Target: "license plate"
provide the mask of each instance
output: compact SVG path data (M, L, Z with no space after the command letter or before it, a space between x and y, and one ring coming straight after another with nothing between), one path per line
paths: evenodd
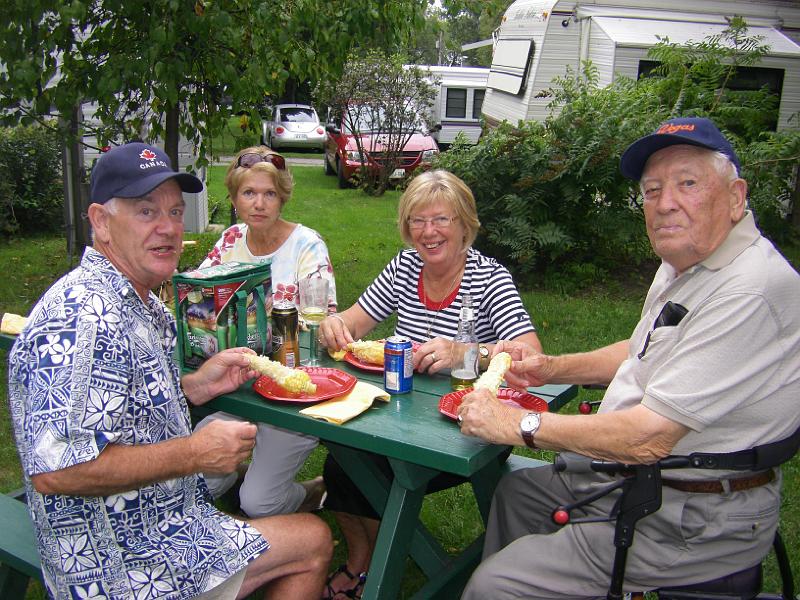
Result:
M405 177L406 173L404 169L400 168L399 169L395 169L389 178L396 179Z
M308 138L307 134L295 134L295 138L298 139L308 139Z

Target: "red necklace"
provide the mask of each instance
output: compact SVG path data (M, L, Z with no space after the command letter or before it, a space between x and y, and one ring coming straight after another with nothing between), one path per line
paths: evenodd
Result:
M437 319L440 311L451 304L457 296L460 286L460 277L462 274L462 270L457 271L456 275L448 289L450 290L442 300L437 305L426 295L424 284L424 266L420 273L418 284L418 296L426 311L427 329L427 337L431 340L431 330ZM429 309L434 311L433 317L428 313Z

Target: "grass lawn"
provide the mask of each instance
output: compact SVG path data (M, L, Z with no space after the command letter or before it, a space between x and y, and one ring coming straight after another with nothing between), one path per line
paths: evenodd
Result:
M336 274L339 306L349 307L402 245L396 227L396 208L399 192L393 191L380 198L369 197L356 190L339 190L333 177L324 177L322 167L293 167L296 191L283 212L287 219L300 222L319 231L327 242ZM589 349L627 337L637 321L645 292L644 288L623 294L617 284L569 295L542 289L522 289L523 300L538 327L545 349L552 353L574 352ZM0 261L13 275L0 290L0 311L25 314L50 283L71 267L65 256L65 242L60 238L42 237L0 242ZM428 496L423 507L423 519L448 550L461 550L482 528L476 506L466 485ZM795 458L784 470L784 491L782 527L789 548L794 550L794 573L800 575L800 458ZM5 492L22 486L19 464L10 430L6 399L6 370L0 369L0 490ZM226 167L211 167L209 188L211 203L219 206L213 221L228 223L228 205L221 181ZM199 241L198 246L185 254L181 262L184 268L196 265L216 238L216 234L186 235ZM319 447L304 467L299 477L306 478L320 474L326 451ZM421 585L422 575L410 562L403 593L405 598ZM768 589L776 589L775 567L767 572ZM344 549L338 545L333 565L343 562ZM599 392L581 391L579 399L599 397ZM42 598L41 590L30 590L28 598ZM800 254L795 247L786 252L796 260ZM574 401L564 410L574 413L578 402ZM376 333L383 336L390 330L389 324ZM5 353L0 352L0 362L5 363ZM612 553L613 547L596 550Z

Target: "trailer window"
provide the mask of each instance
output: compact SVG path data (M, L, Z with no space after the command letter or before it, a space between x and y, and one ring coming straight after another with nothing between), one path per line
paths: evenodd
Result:
M482 106L485 94L485 89L475 89L474 92L474 96L472 110L472 119L480 119L482 111Z
M520 94L524 87L528 73L530 59L534 53L534 46L532 40L499 40L494 49L492 63L487 83L487 87L512 94Z
M446 118L466 118L466 108L467 90L462 88L447 88L446 107Z
M735 74L728 80L726 88L732 91L754 91L766 87L770 94L776 95L779 103L781 98L785 71L783 69L760 67L745 67L739 66L736 70ZM657 61L643 60L639 63L638 78L654 76L653 71L661 64ZM769 127L774 131L777 127L777 112L774 120Z

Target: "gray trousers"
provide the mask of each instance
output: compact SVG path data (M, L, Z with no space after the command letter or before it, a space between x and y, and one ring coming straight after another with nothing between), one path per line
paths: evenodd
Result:
M556 474L550 467L518 470L503 478L497 488L491 508L482 563L474 572L462 596L464 600L500 600L508 598L567 599L605 598L609 586L615 548L613 547L614 523L592 523L557 527L549 518L555 507L579 499L610 480L601 475ZM769 550L777 525L780 502L780 481L751 490L726 494L691 494L664 487L662 509L638 522L633 544L629 551L624 587L625 591L645 591L655 588L710 580L757 564ZM607 516L619 495L617 491L572 514L571 518Z
M306 459L318 444L318 438L287 430L263 423L257 423L257 435L250 465L245 475L240 491L241 508L250 518L291 513L296 511L305 498L305 488L295 481L295 477ZM212 495L217 499L236 482L237 474L232 473L227 475L210 475L204 477ZM195 428L199 429L215 419L234 420L241 421L241 418L222 412L216 412L204 418Z

